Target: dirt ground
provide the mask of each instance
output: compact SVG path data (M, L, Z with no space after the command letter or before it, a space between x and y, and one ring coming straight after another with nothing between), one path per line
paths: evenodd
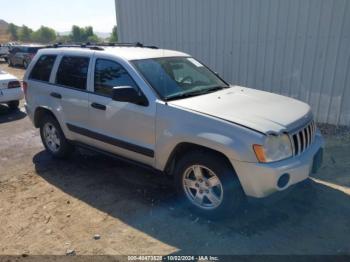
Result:
M245 205L241 212L234 217L218 222L209 221L198 217L181 208L175 201L171 181L159 175L153 174L146 170L100 155L79 150L70 160L60 161L52 159L43 149L38 132L32 125L23 110L11 113L4 105L0 108L0 255L65 255L67 250L72 249L79 255L92 254L107 255L155 254L159 255L174 254L350 254L350 134L346 131L341 134L326 134L327 143L324 166L320 172L312 178L310 185L297 188L284 199L273 203L252 203ZM20 69L8 69L5 64L0 64L0 68L13 73L21 78L24 72ZM95 234L101 237L97 240L93 239Z

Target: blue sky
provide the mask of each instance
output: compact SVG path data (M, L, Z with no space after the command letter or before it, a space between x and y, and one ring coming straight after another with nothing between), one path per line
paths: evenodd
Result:
M20 25L25 24L33 29L37 29L42 25L48 26L54 28L57 32L70 31L72 25L75 24L79 26L93 26L95 31L102 32L110 32L116 23L115 4L115 0L0 0L0 19Z

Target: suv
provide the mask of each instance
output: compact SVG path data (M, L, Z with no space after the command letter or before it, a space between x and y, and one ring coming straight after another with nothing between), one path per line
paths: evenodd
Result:
M12 46L9 52L8 58L8 62L9 66L15 66L19 65L24 67L26 69L35 55L39 49L43 48L45 46L37 45L18 45L16 46Z
M321 166L324 141L314 122L309 105L291 98L239 86L231 86L199 61L184 53L139 45L135 47L128 46L71 48L65 47L40 50L26 72L24 86L27 113L40 132L43 143L49 153L58 158L67 157L76 145L124 158L173 176L176 188L183 201L195 210L210 217L220 216L236 209L245 197L263 198L277 191L283 191L295 184L305 180Z

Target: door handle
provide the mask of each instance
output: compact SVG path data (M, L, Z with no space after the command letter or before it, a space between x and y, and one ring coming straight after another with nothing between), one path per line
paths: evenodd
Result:
M54 92L53 92L49 95L51 96L58 99L62 99L62 98L61 94Z
M106 111L106 106L101 104L96 103L92 103L91 106L96 109Z

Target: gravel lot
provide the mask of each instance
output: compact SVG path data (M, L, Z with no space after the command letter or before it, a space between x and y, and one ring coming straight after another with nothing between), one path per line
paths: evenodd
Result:
M325 126L327 145L324 165L320 173L311 180L310 185L297 188L285 198L275 203L248 203L236 217L219 222L207 221L188 213L176 204L171 183L168 179L122 162L89 152L79 151L68 161L53 160L43 149L38 132L32 125L23 110L14 113L8 112L5 106L0 107L0 255L19 255L23 254L38 255L62 255L72 248L78 255L87 254L123 254L127 255L136 254L270 254L350 254L350 137L347 129L341 129L342 133L332 131L331 127ZM0 68L22 77L24 70L8 68L5 64L0 64ZM96 234L100 235L100 240L93 239Z

